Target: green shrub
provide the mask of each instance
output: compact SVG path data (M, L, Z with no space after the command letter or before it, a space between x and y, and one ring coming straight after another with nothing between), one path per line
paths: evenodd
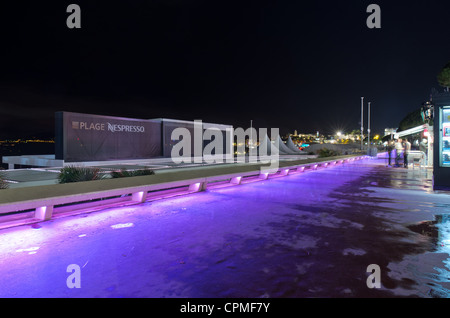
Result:
M127 170L123 168L123 169L117 171L113 171L111 174L111 177L114 178L128 177L139 176L150 175L154 175L154 171L148 168L136 170Z
M6 181L6 176L2 173L0 173L0 189L6 189L10 186L9 185Z
M327 148L323 148L318 151L318 157L321 158L327 157L338 156L340 155L340 152L335 150L332 150Z
M59 183L66 183L86 181L96 180L103 179L105 175L100 168L93 167L75 166L67 166L63 168L59 172L58 179Z

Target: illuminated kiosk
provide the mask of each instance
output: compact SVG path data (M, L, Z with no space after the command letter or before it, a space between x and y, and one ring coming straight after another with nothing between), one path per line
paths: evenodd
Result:
M414 169L414 157L418 158L418 159L423 157L421 156L425 156L426 160L424 162L424 167L433 167L433 129L435 128L427 123L421 125L399 132L394 133L393 137L396 139L417 134L419 133L424 137L422 138L427 140L427 149L425 153L424 152L411 150L409 153L409 162L413 164Z
M434 140L435 144L434 151L433 176L433 188L436 190L450 190L450 93L442 93L437 95L433 95L434 115Z

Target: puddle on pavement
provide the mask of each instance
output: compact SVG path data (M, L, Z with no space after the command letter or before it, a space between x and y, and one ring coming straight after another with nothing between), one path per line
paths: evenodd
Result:
M433 247L429 252L448 254L448 258L439 266L434 267L434 270L438 273L430 273L426 275L434 281L427 284L430 288L427 294L429 297L436 298L450 298L450 290L440 285L441 282L450 282L450 214L435 215L435 220L431 221L423 221L406 226L411 230L421 235L425 238L429 240Z
M427 237L428 238L435 244L439 243L438 242L439 230L437 226L436 228L436 224L439 222L437 220L435 221L423 221L413 224L407 226L407 228L411 230L416 233L420 234Z
M435 246L435 249L432 251L449 252L450 255L450 214L441 214L435 216L435 220L431 221L422 221L417 223L411 224L406 227L413 231L422 235L428 237ZM443 251L443 247L446 247L445 251Z
M387 188L406 189L417 190L432 191L432 170L428 169L424 170L420 170L391 168L386 168L384 169L376 169L370 176L367 181L370 185L380 187Z

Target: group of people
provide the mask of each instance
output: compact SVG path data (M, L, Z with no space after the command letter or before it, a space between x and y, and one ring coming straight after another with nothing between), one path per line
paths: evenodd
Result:
M389 141L387 146L388 156L388 161L389 159L388 165L391 166L392 154L393 150L395 150L395 167L400 167L400 161L403 156L403 166L406 168L408 165L408 157L409 153L411 150L411 144L408 140L407 138L401 139L403 138L397 138L399 139Z
M395 163L394 167L401 167L400 161L403 156L403 167L408 168L408 156L411 150L411 144L407 138L401 139L403 138L397 138L399 139L389 141L387 146L388 156L389 161L387 165L392 166L391 161L394 153ZM419 150L424 153L423 155L424 163L426 166L427 152L427 141L425 137L419 145ZM395 154L394 151L395 149Z

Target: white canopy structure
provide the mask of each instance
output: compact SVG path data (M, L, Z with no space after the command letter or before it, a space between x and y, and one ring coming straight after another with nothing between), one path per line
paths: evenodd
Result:
M265 135L258 148L258 154L261 155L269 155L277 153L280 155L298 155L305 154L305 152L303 152L297 149L297 151L294 150L289 148L282 140L280 136L278 135L276 140L274 144L271 142L267 135ZM295 144L294 146L292 142L292 146L296 149Z
M399 132L394 133L394 138L397 139L406 136L421 132L425 130L430 128L428 124L425 124L412 128Z
M289 149L293 151L297 154L306 154L306 152L302 151L296 146L295 145L292 140L290 136L289 135L288 141L287 139L286 145Z
M293 150L289 149L286 145L282 140L280 136L278 134L278 142L279 146L278 147L280 151L280 154L284 154L295 155L298 153Z

